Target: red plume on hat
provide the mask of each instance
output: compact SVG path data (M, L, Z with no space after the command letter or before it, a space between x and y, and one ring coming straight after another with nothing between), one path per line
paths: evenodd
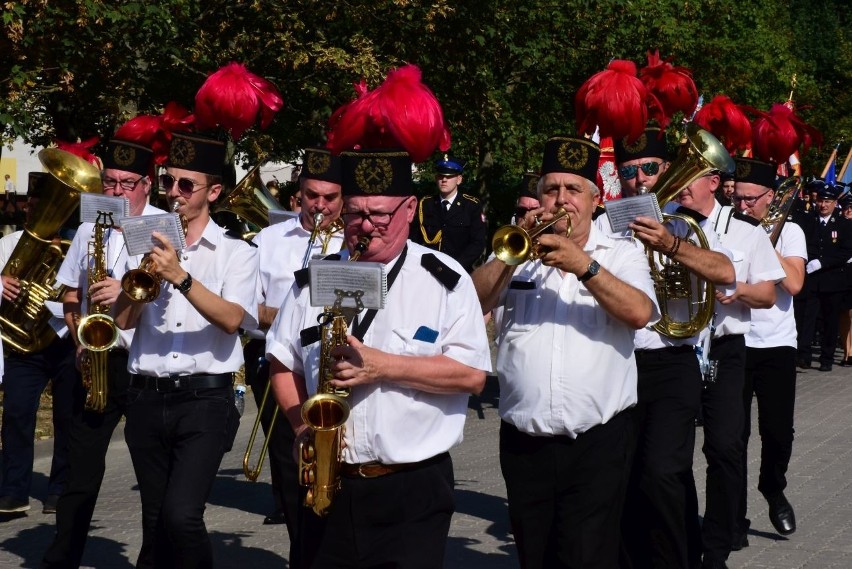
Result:
M667 121L677 112L681 112L687 116L691 116L697 106L698 98L698 92L692 77L692 72L687 68L673 65L670 58L663 60L659 54L659 49L652 54L649 50L647 54L648 64L639 71L639 77L647 89L654 95L661 105Z
M103 165L99 157L92 153L91 149L98 144L100 138L96 136L85 140L86 141L71 142L60 140L55 141L56 146L61 150L68 152L77 156L96 166L99 170L103 170Z
M167 104L162 115L140 115L124 123L114 134L114 138L137 143L152 150L155 164L162 165L167 161L172 132L176 130L185 131L190 130L194 121L194 116L185 107L173 101Z
M717 95L694 115L693 122L705 129L718 138L732 155L739 150L744 150L751 147L752 139L752 128L748 118L741 108L725 95Z
M575 97L575 114L578 130L583 134L592 135L598 127L601 137L609 136L615 139L627 138L627 142L634 142L646 128L650 113L664 126L665 117L659 104L637 76L636 64L627 60L612 60L604 71L596 73L581 86Z
M775 103L768 113L749 108L753 112L759 116L752 122L752 131L754 155L761 160L783 164L802 146L805 153L812 143L822 144L822 136L819 131L803 122L790 107L782 103Z
M364 82L356 85L357 98L334 112L329 122L328 147L334 153L357 148L382 148L403 147L410 155L413 162L422 162L428 159L435 150L448 151L450 144L450 133L444 121L443 111L435 95L421 80L421 70L413 64L390 71L384 82L372 91L367 91Z
M266 128L283 105L283 100L278 90L271 82L252 73L242 64L232 62L210 75L197 93L195 99L196 127L201 130L205 130L220 126L231 133L232 138L236 140L260 119L260 128Z

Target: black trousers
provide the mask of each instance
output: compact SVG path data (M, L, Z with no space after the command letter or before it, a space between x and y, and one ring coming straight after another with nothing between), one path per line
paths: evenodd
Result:
M265 344L264 340L252 339L244 347L246 382L252 389L254 399L261 415L261 425L265 436L269 438L268 454L275 511L284 513L291 546L289 560L291 569L300 567L299 553L298 518L302 503L300 496L298 465L293 455L295 436L293 429L283 412L279 411L271 436L269 434L269 428L276 405L274 395L270 389L265 408L261 409L262 398L269 384L269 364L265 357ZM258 446L262 445L264 441L257 440L255 456L259 453Z
M140 552L136 567L144 567L147 560L153 559L155 568L208 568L213 566L212 548L203 518L204 510L224 453L231 448L239 423L232 386L211 389L179 390L163 393L150 389L129 388L125 439L129 448L140 490L144 531L155 537Z
M840 312L844 302L846 291L832 292L819 292L811 291L794 298L794 310L797 326L798 357L809 363L812 359L812 343L815 335L818 317L822 318L822 331L820 335L820 349L819 360L820 364L833 365L837 342Z
M743 449L742 432L744 423L742 398L745 370L745 344L743 335L731 335L713 340L708 358L718 361L718 374L714 383L705 383L702 392L702 408L704 423L704 444L702 449L708 464L706 474L706 502L700 541L704 558L717 561L725 561L730 553L736 526L736 519L743 482ZM690 563L695 563L698 557L698 541L692 534L689 539L690 547ZM688 521L697 517L697 496L692 496L687 514Z
M34 435L41 394L52 379L53 408L52 413L54 432L52 461L46 495L60 495L68 477L68 441L73 402L73 391L76 378L73 341L67 337L62 339L56 338L46 347L40 351L28 354L19 354L8 348L5 358L5 371L3 375L3 415L0 436L2 443L2 479L0 483L0 496L10 496L20 500L29 500L33 473L34 449Z
M306 508L301 516L303 545L303 567L314 569L441 569L444 565L445 548L455 504L453 493L454 478L452 460L448 454L429 460L425 466L370 479L354 477L341 477L341 490L335 497L327 517L319 518Z
M748 442L751 432L751 413L753 396L757 398L758 410L758 427L761 440L761 456L758 489L762 494L769 496L783 491L787 485L786 474L791 456L794 437L794 417L796 382L796 349L791 347L776 347L772 348L746 348L746 371L743 398L744 419L743 440L743 484L738 513L739 531L746 532L751 523L747 520L747 454Z
M701 375L696 356L691 345L636 352L638 375L638 403L632 412L637 438L621 525L623 549L620 561L621 568L688 568L687 545L688 525L697 524L697 517L687 522L686 511L688 497L696 492L692 470L695 441L695 422L701 402Z
M94 510L105 471L105 458L112 435L119 421L125 413L129 375L127 368L128 355L126 350L114 350L109 353L107 372L107 403L103 412L86 411L84 406L86 395L82 382L78 381L75 386L73 415L71 420L69 453L70 457L70 470L68 480L58 503L56 517L56 534L43 559L42 567L54 569L76 568L80 566Z
M633 425L629 409L617 415L605 424L596 426L574 439L566 436L545 437L526 434L504 421L500 426L500 463L507 490L510 520L522 568L528 569L610 569L617 566L620 536L620 522L628 475L633 435Z

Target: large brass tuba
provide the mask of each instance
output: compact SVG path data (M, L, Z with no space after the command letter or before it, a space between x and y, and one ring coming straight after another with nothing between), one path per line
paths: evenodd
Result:
M37 205L30 214L21 238L2 272L3 276L12 276L20 280L21 290L16 300L3 302L0 306L0 323L4 345L19 353L25 354L36 352L46 347L56 335L48 323L52 315L45 305L46 300L59 300L64 289L53 289L55 278L65 254L61 245L53 239L62 225L78 206L80 194L87 192L102 193L102 183L99 170L92 164L68 152L54 148L46 148L39 153L39 159L49 175L42 181L41 195Z
M790 210L794 204L798 195L802 189L803 181L802 177L793 176L784 180L774 191L773 197L766 214L760 221L761 225L767 233L773 246L775 246L779 238L784 224L787 220Z
M269 212L273 210L279 210L283 209L280 203L269 191L263 183L260 177L261 162L256 165L233 189L217 201L210 214L214 214L224 211L228 211L240 217L249 223L261 229L269 226ZM250 232L243 235L243 239L250 239L257 232Z
M697 278L698 298L693 298L690 273L684 266L658 253L655 260L654 252L648 249L649 262L662 317L652 328L659 333L672 338L690 338L708 325L713 316L715 300L715 286L701 278ZM687 127L686 140L682 145L678 157L658 179L654 189L660 208L664 206L695 180L715 170L731 173L734 169L734 162L727 150L712 134L691 122ZM697 222L689 216L677 214L664 214L664 221L679 220L686 224L702 248L709 249L706 237ZM685 300L689 311L689 319L685 321L675 321L669 313L668 306L669 300Z
M340 299L335 305L327 308L321 316L321 343L319 363L317 393L303 403L301 410L302 419L310 429L309 438L300 445L300 483L308 488L304 504L320 516L325 516L340 485L340 465L342 461L342 446L345 427L351 408L346 400L350 390L331 386L333 375L330 368L333 362L331 352L335 347L346 345L348 324L339 303ZM370 237L362 237L349 261L356 261L369 245Z
M539 244L537 237L563 218L569 223L564 237L570 237L573 227L570 218L565 210L560 208L552 219L537 225L528 231L516 225L507 225L500 228L496 231L492 239L492 248L496 257L509 266L515 266L527 261L540 258L546 253Z
M86 409L103 413L107 402L107 366L108 350L116 344L119 338L118 330L113 319L109 314L110 307L91 301L91 285L107 278L108 273L105 244L106 230L114 227L111 213L98 212L98 217L94 229L93 239L89 243L89 256L94 264L88 274L89 293L88 314L80 321L77 331L80 344L85 349L81 363L82 380L87 393L85 404Z

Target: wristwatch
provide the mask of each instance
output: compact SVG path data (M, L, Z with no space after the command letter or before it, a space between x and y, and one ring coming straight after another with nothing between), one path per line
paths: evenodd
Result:
M175 288L184 295L188 293L192 286L193 282L191 275L188 272L186 278L178 284L177 284Z
M600 265L596 260L592 260L588 266L587 271L581 276L578 279L579 282L583 283L587 281L598 274L600 269Z

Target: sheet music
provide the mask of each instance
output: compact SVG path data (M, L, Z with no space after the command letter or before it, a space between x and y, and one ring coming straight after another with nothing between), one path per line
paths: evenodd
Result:
M160 242L152 237L154 230L165 236L178 251L186 248L185 236L177 213L167 213L163 214L123 218L121 225L127 248L128 256L134 256L150 252Z
M661 211L655 194L650 193L609 201L604 204L606 214L613 232L617 233L621 233L629 229L629 224L633 222L636 217L640 216L653 218L662 223L663 219Z
M379 309L384 307L387 290L387 278L382 263L366 262L356 262L313 260L309 264L311 302L311 306L332 306L337 298L337 290L346 293L362 292L361 299L364 308L371 309ZM348 296L343 299L341 307L348 308L356 308L356 301L354 296Z
M98 212L112 213L112 219L114 224L119 225L122 219L129 216L129 200L123 197L89 193L82 193L80 197L80 222L97 223Z

